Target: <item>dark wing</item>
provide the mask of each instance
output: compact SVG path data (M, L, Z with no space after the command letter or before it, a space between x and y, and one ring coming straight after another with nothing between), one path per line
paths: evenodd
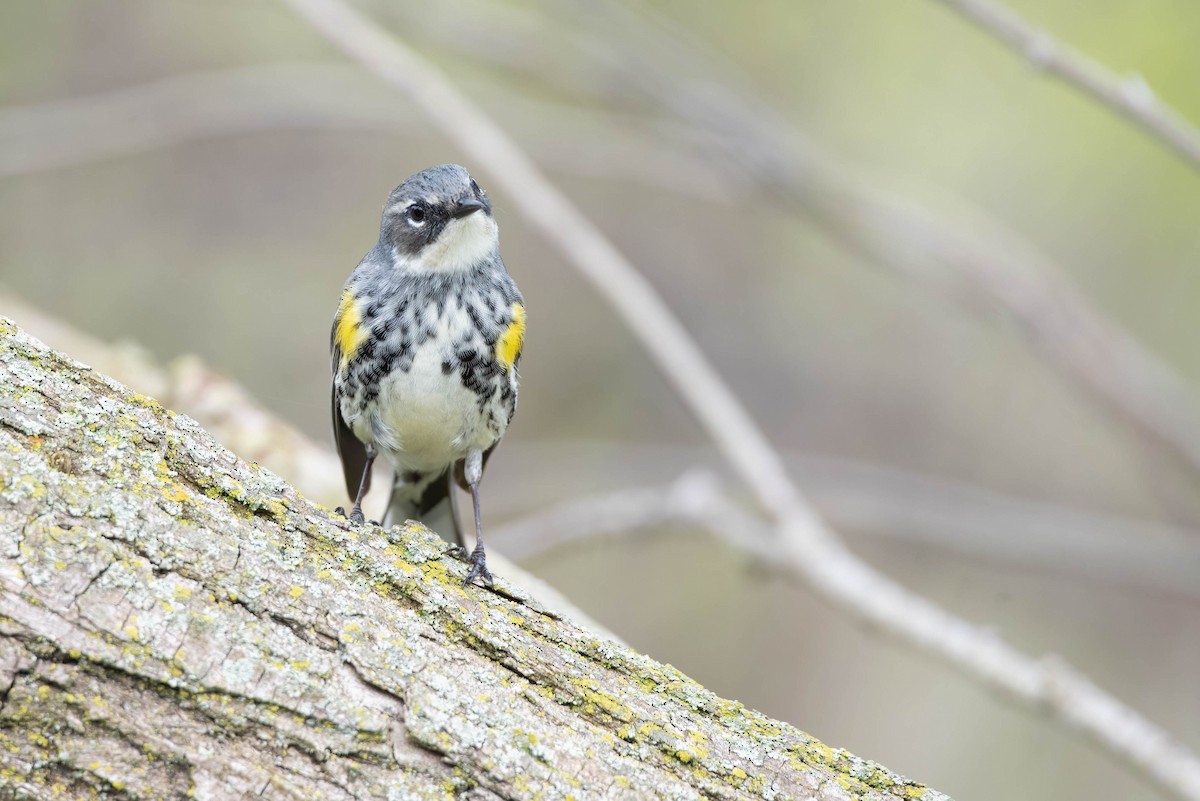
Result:
M341 461L348 495L352 501L357 497L359 485L367 462L366 447L354 435L342 417L336 386L331 379L331 403L332 419L336 448ZM331 334L331 346L332 368L336 374L341 357L341 352L336 342L336 319ZM366 490L370 489L370 474L366 478Z
M338 402L336 386L332 390L332 416L336 447L341 461L348 496L352 500L357 497L359 484L362 479L367 460L365 446L354 435L342 418ZM367 474L365 490L369 490L371 476Z

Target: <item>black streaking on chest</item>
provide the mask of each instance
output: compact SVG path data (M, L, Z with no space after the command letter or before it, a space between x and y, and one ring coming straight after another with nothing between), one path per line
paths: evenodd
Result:
M438 347L441 372L447 376L457 372L463 384L480 396L483 404L496 391L497 377L507 371L496 359L496 342L512 319L511 305L522 297L503 267L460 274L412 276L394 284L386 291L370 298L364 310L362 325L370 331L366 340L350 361L339 380L339 392L344 395L360 395L365 402L378 397L381 381L393 372L409 373L418 351L427 346ZM511 388L505 387L503 395L513 395ZM447 341L433 341L441 337Z

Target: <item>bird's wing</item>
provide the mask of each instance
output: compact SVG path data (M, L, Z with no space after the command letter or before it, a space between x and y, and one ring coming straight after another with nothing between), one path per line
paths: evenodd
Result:
M341 461L348 495L350 499L356 498L367 460L366 449L362 442L357 439L342 417L335 380L331 380L331 409L336 448ZM344 302L339 308L331 330L330 340L332 372L336 375L341 359L342 353L338 337L344 306ZM370 485L370 474L366 478L366 490Z
M354 435L343 419L339 406L336 387L332 387L332 417L336 448L341 461L348 496L352 501L356 497L367 459L365 446ZM366 491L370 488L370 474L366 478Z

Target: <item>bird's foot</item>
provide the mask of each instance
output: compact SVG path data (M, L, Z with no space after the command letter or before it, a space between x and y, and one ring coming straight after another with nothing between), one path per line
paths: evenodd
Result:
M477 578L482 578L485 584L490 587L494 585L494 579L486 563L486 556L483 548L477 545L469 554L462 545L452 545L443 552L444 555L451 555L469 564L471 568L463 582L464 586L470 584Z
M485 584L489 587L493 586L494 580L492 575L486 564L486 556L484 550L481 545L477 545L465 561L472 566L464 580L464 585L470 584L477 578L481 578Z

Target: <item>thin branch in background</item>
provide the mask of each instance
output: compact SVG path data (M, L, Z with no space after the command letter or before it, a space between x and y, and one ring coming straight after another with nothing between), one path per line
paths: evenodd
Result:
M747 553L766 566L775 568L779 566L769 529L760 521L729 500L716 476L708 471L691 470L667 486L621 490L567 501L496 528L491 533L510 558L524 560L562 546L591 540L604 535L627 535L638 530L674 523L689 523L709 531L741 552Z
M1034 67L1056 78L1125 118L1180 156L1192 169L1200 171L1200 130L1168 104L1161 102L1140 75L1119 76L1086 54L1059 41L1046 32L1035 27L1006 6L991 0L936 0L969 20L992 37L1027 59Z
M192 140L284 130L334 130L425 137L430 134L387 86L374 89L363 81L361 71L346 64L294 63L199 71L112 91L28 105L0 107L0 179L126 156ZM566 108L514 94L491 82L479 90L504 103L518 118L528 120L521 133L535 142L539 162L559 172L628 182L717 202L732 202L731 194L718 173L705 168L700 159L664 148L617 115Z
M1089 680L1059 663L1030 659L988 632L957 617L899 585L854 556L814 512L786 475L781 459L689 335L642 275L540 171L499 126L466 98L444 74L382 28L340 0L284 0L336 47L412 98L448 138L484 169L533 228L542 232L593 285L612 304L773 520L771 528L779 559L810 587L852 614L933 655L1032 708L1049 711L1055 719L1084 734L1179 798L1200 799L1200 760L1162 730L1094 686Z
M379 95L361 80L361 74L346 65L278 64L204 71L171 77L132 87L49 102L0 108L0 177L8 177L122 156L191 139L252 133L287 128L379 129L391 133L416 127L389 107L370 100Z
M1019 498L985 488L890 467L805 453L783 452L787 468L825 519L855 542L877 541L936 549L940 571L950 556L988 565L1103 583L1102 592L1109 588L1147 594L1200 598L1200 531L1055 503ZM529 558L548 548L602 534L694 521L694 507L707 512L699 491L675 494L686 480L729 498L728 478L716 483L706 477L725 473L710 447L660 444L638 446L625 443L514 442L505 446L506 471L521 476L522 493L509 492L498 507L507 521L492 533L505 554L517 559ZM631 488L596 488L596 476L618 477ZM543 516L563 510L563 532ZM683 475L664 488L663 476ZM697 472L705 482L690 480Z

